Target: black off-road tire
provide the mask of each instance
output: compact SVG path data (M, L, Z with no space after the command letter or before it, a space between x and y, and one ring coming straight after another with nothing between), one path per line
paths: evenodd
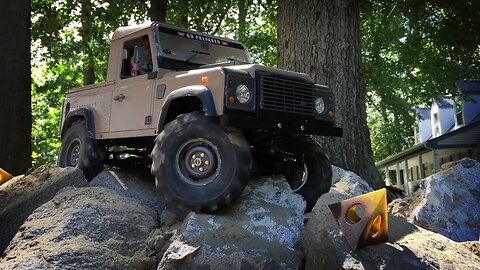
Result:
M166 125L165 129L158 135L155 141L155 146L151 154L152 162L151 172L156 177L156 187L166 198L197 211L213 212L228 205L241 195L250 177L251 154L249 144L239 131L221 126L216 118L204 116L200 111L181 115Z
M332 172L330 160L324 149L309 137L301 135L296 135L294 136L286 137L282 143L281 150L294 154L298 156L303 156L303 162L288 162L282 161L278 164L283 172L283 174L295 192L303 196L306 202L306 212L311 212L319 197L330 190L332 178ZM298 179L305 179L307 181L301 181L302 184L298 185ZM306 167L306 176L303 175Z
M96 140L88 137L86 122L83 120L78 120L71 125L66 132L62 140L62 144L59 151L58 161L57 162L60 167L75 167L81 170L88 181L91 181L94 177L100 173L103 168L103 164L105 157L105 149L100 146Z

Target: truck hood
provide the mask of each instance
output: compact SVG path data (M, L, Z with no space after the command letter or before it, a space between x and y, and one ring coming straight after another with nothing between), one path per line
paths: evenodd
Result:
M312 79L307 74L303 73L289 71L281 69L254 64L247 64L249 65L244 65L232 66L224 67L222 68L234 71L241 71L248 72L252 78L255 78L255 73L258 71L274 74L283 76L299 78L300 79L314 83Z
M307 74L295 72L254 64L243 64L239 65L231 65L211 67L206 67L198 69L188 71L176 72L170 72L164 75L163 78L169 78L184 75L199 75L204 74L210 72L216 72L214 71L222 72L223 69L227 70L241 72L245 72L249 74L253 78L255 78L255 73L258 71L289 77L293 77L314 83L313 81Z

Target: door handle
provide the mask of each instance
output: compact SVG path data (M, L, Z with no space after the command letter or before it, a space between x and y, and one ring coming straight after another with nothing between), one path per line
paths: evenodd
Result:
M119 102L125 99L127 97L125 95L121 94L119 95L118 95L113 98L115 101L119 101Z

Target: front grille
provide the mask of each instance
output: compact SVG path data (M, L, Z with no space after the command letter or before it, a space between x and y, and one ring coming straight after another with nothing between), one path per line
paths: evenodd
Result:
M310 115L314 115L314 97L313 84L306 83L297 81L262 75L264 76L260 76L260 94L261 98L260 103L261 109L299 114Z

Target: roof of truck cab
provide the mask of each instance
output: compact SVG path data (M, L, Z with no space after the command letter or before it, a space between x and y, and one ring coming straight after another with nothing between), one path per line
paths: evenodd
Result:
M141 25L124 26L120 27L115 30L111 39L111 40L115 40L129 35L146 29L150 28L152 24L152 22L146 22L148 23L140 24Z
M147 22L139 25L125 26L120 27L116 30L115 30L111 39L111 40L115 40L129 35L138 32L143 31L146 29L150 28L153 24L162 26L180 31L184 31L193 33L208 37L219 39L236 43L241 44L239 41L224 37L221 37L207 34L199 32L189 29L183 28L168 24L159 22Z

